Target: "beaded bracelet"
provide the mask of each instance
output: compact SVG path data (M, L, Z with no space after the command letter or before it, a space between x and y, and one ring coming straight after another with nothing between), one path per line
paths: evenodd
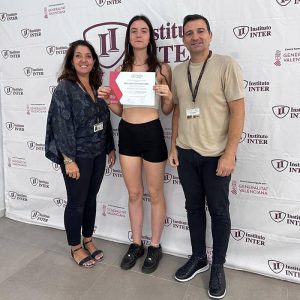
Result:
M66 164L64 165L69 164L73 162L73 160L69 158L65 158L67 159L64 159L64 164Z

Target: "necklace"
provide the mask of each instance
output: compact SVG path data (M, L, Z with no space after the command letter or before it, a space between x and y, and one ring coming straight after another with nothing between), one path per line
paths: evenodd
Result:
M133 63L134 66L142 66L147 64L147 62L146 62L142 64L139 64Z

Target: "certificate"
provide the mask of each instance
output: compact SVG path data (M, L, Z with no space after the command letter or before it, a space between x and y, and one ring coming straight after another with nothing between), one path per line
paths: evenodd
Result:
M155 93L153 87L155 84L155 72L110 72L110 82L111 94L110 99L111 103L116 103L120 102L122 104L137 106L155 106Z

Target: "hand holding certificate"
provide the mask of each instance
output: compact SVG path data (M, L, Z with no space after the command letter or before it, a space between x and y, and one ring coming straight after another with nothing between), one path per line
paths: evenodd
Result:
M116 103L120 102L121 104L143 106L154 106L155 102L155 93L153 87L155 84L155 72L110 72L110 82L111 94L110 99L111 103Z

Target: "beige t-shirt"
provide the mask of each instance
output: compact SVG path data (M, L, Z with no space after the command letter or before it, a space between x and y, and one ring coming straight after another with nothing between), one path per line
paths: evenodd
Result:
M237 100L244 97L243 79L239 65L229 56L213 54L208 61L198 89L195 105L192 100L192 95L189 86L187 74L188 61L176 66L173 73L172 90L174 103L179 105L179 109L180 113L178 127L178 135L176 143L179 147L186 149L192 149L203 156L215 157L223 154L227 141L227 137L229 121L229 110L227 102ZM203 63L197 64L190 63L190 68L193 91L199 76ZM186 115L186 109L197 107L200 109L200 117L188 119Z

